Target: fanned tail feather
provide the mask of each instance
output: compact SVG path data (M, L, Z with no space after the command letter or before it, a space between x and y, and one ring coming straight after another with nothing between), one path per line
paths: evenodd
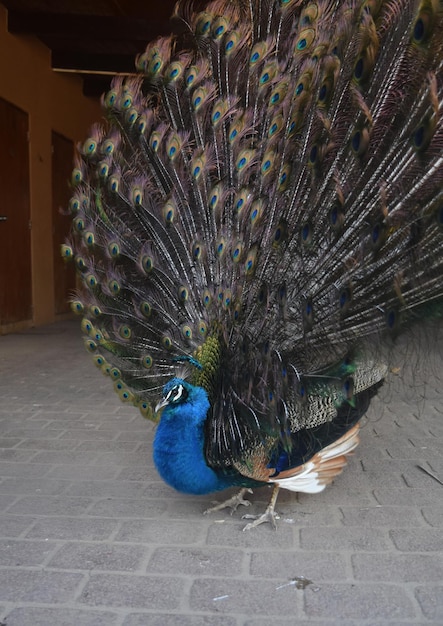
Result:
M271 0L230 2L218 0L196 15L180 3L175 12L189 28L190 52L177 52L174 38L159 38L136 61L140 77L115 81L103 100L107 126L94 128L82 146L72 177L73 240L64 246L65 259L73 256L83 288L72 309L83 316L82 327L95 364L111 377L122 400L136 404L146 417L153 417L152 405L165 382L185 369L185 377L209 390L211 402L206 434L206 457L213 468L242 462L245 451L268 438L291 448L291 433L334 421L343 405L353 408L357 395L379 384L387 372L386 358L397 335L414 322L442 312L443 291L443 6L440 0L334 1ZM323 461L322 477L335 472Z

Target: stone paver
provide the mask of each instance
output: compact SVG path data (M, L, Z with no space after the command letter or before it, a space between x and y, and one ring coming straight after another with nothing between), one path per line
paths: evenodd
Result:
M0 622L8 626L363 626L443 625L443 486L421 467L443 481L443 327L432 332L433 343L418 341L418 347L404 350L408 360L396 359L402 374L394 376L371 407L362 431L362 442L342 476L324 492L315 496L282 493L277 506L280 517L277 532L265 526L243 534L242 512L201 515L215 497L189 497L175 492L159 479L152 462L151 445L155 428L132 408L120 403L109 382L94 366L85 351L76 320L0 338ZM261 512L271 492L266 488L254 492L248 512Z

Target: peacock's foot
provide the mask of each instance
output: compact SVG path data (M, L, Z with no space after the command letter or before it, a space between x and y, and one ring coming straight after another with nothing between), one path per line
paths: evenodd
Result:
M277 529L277 525L276 520L279 519L279 515L275 511L273 507L268 506L266 510L262 515L258 516L247 514L243 515L241 519L250 519L254 520L246 525L243 529L243 531L247 531L260 525L264 523L270 523L275 530Z
M275 506L279 490L279 486L280 485L276 484L269 504L265 511L261 516L257 516L246 514L241 519L253 519L254 521L247 524L243 529L243 531L247 531L260 525L264 523L270 523L276 531L277 525L276 521L279 517L275 510Z
M231 515L235 512L240 505L246 506L250 506L251 502L243 497L246 493L253 493L252 489L246 488L242 488L238 493L225 501L221 503L218 503L214 506L205 510L204 515L227 508L231 508Z

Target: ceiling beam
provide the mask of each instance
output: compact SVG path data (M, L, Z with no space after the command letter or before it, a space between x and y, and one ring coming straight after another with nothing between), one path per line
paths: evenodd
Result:
M8 12L8 31L13 34L27 34L34 35L40 38L51 37L79 40L99 39L118 41L141 42L145 44L161 35L167 35L176 30L173 24L167 20L161 20L120 16L105 16L78 14L60 14L44 12L20 12L12 10Z
M113 74L117 73L132 74L136 72L135 63L135 55L84 53L73 51L52 50L52 61L51 65L54 70L64 71L79 71L85 73L108 73Z

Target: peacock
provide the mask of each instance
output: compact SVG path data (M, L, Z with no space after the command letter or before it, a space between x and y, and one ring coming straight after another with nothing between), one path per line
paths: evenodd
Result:
M72 175L72 230L61 254L77 266L79 288L70 305L80 317L85 344L96 366L110 379L120 398L157 423L153 448L154 461L161 477L175 489L188 494L208 494L236 486L240 493L210 510L250 503L244 496L252 487L275 486L266 512L246 525L247 530L267 521L275 526L278 489L317 494L343 470L348 455L358 446L360 420L388 374L398 340L415 323L440 317L443 310L443 1L428 0L215 0L199 11L185 1L177 4L174 17L182 24L181 34L156 39L137 57L134 75L115 78L103 99L104 120L79 147Z

